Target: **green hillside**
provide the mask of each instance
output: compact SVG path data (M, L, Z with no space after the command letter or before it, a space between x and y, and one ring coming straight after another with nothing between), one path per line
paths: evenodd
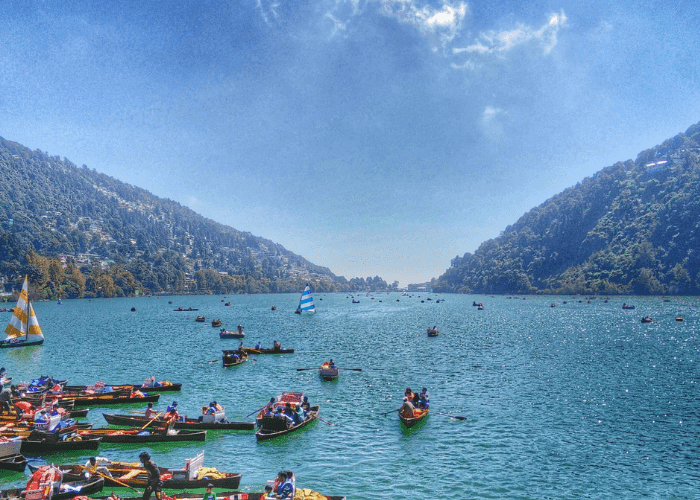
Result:
M7 290L16 289L18 276L29 273L41 294L48 296L116 296L140 293L225 293L300 292L308 282L318 291L362 289L364 278L349 280L335 276L328 268L315 265L269 240L236 230L201 216L176 202L162 198L86 167L77 167L68 160L39 151L32 151L22 145L0 138L0 276Z
M639 154L636 161L619 162L555 196L527 213L498 237L485 242L473 253L454 258L451 267L432 284L434 290L466 293L651 294L697 294L700 289L700 124L695 124L683 133Z

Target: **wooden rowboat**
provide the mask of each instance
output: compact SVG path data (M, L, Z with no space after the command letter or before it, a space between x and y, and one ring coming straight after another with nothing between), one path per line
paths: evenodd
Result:
M252 422L230 422L226 421L212 422L202 422L196 419L187 419L184 421L176 421L173 425L175 429L210 430L253 430L256 425ZM152 419L141 415L125 415L109 414L103 413L104 418L109 424L136 427L142 427ZM159 418L153 421L153 425L160 426L165 425L165 419Z
M338 379L339 374L339 368L335 366L330 366L326 361L319 369L319 373L320 377L324 380L330 381Z
M8 470L20 472L24 471L27 464L27 459L21 454L12 455L0 457L0 470Z
M291 433L304 427L316 420L320 409L319 405L310 407L305 419L301 423L287 427L287 420L274 417L263 417L258 420L260 428L256 433L256 438L258 441L271 439Z
M217 500L264 500L266 493L256 492L230 491L225 491L223 492L216 492ZM180 493L176 493L168 496L177 500L202 500L202 496L203 495L186 491ZM346 500L346 496L330 496L324 495L325 500ZM112 500L111 498L105 496L99 497L94 495L90 497L93 500ZM137 497L121 497L120 500L142 500L141 496Z
M275 354L294 353L295 349L281 349L267 348L269 349L264 348L258 349L247 347L243 347L243 351L244 349L247 354Z
M78 450L96 450L102 438L91 438L85 439L74 436L63 439L53 439L49 438L35 439L30 436L22 440L21 451L22 454L42 455L49 452L60 452Z
M98 428L79 432L78 435L84 438L101 438L103 443L140 443L163 442L200 441L205 441L206 437L206 430L174 430L170 433L164 428L155 428L143 429L139 428L125 429Z
M222 359L222 363L224 367L229 367L236 366L242 363L247 360L247 354L245 351L241 353L240 351L224 351Z
M79 496L83 496L102 491L104 484L104 478L95 475L93 478L87 479L82 478L76 481L62 481L51 494L51 500L63 500ZM22 488L13 488L15 489L0 490L0 499L12 499L29 498L29 494L25 497L27 491Z
M182 383L170 383L158 382L162 385L153 386L140 384L113 384L115 385L105 384L105 386L112 387L116 392L125 391L135 391L137 390L150 393L152 392L159 393L165 392L180 391L182 387ZM90 386L84 385L73 385L64 387L66 391L73 392L85 391Z
M402 424L409 428L416 426L418 424L427 418L429 414L429 409L422 410L418 409L414 409L414 416L410 417L404 416L402 412L399 411L399 417Z

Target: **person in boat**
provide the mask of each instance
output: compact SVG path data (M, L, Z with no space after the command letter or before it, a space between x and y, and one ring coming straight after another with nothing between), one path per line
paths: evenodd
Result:
M281 344L275 340L273 342L273 350L277 351L281 350Z
M334 359L330 359L328 362L329 369L330 368L332 369L335 368L335 364L333 360Z
M301 405L301 407L304 412L307 413L310 411L310 406L311 406L308 400L308 396L304 396Z
M111 463L111 461L105 457L91 456L84 466L84 475L87 480L95 474L99 474L108 476L112 478L112 475L108 468L104 465L98 465L100 464Z
M216 500L216 493L213 492L213 485L212 483L208 483L206 488L206 492L204 493L203 498L202 500Z
M219 412L224 410L224 408L215 401L212 401L209 406L213 408L215 412Z
M145 411L145 416L148 418L153 418L158 413L153 407L153 403L149 402Z
M289 422L294 425L298 425L301 421L300 417L297 411L293 407L290 402L287 402L285 406L284 415Z
M427 391L427 388L423 387L419 396L419 400L418 407L421 409L428 409L430 405L429 402L429 395Z
M244 345L242 341L241 341L239 345L238 350L240 353L244 353L245 351Z
M239 324L237 327L237 332L240 334L244 333L243 330L243 325Z
M413 401L414 397L414 394L410 387L407 387L405 391L404 396L410 400L408 401Z
M258 350L262 349L262 345L260 341L258 341L255 347L256 350Z
M6 410L8 414L12 414L12 392L10 387L5 387L0 383L0 414L3 414Z
M414 417L414 411L415 409L412 403L409 399L408 397L404 397L403 400L403 404L401 408L399 410L400 414L404 416L406 418L410 418Z
M166 408L166 412L170 412L172 410L176 410L178 403L177 401L173 401L171 405L170 405Z
M278 475L272 488L272 496L267 498L284 499L293 499L295 491L293 477L293 473L290 471L281 471Z
M143 493L142 500L149 500L153 492L157 500L161 500L162 482L160 472L156 464L151 460L148 452L143 452L139 455L139 459L148 473L147 483Z

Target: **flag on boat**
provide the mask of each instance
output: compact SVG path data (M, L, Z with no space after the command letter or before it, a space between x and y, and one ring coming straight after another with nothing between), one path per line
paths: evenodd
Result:
M2 341L0 347L12 347L16 346L41 344L44 340L43 334L29 298L28 285L28 280L26 276L16 306L13 310L13 314L5 330L7 335L6 339Z
M313 299L311 295L310 287L311 286L307 285L302 293L300 301L298 308L298 311L304 311L312 313L316 312L314 303Z

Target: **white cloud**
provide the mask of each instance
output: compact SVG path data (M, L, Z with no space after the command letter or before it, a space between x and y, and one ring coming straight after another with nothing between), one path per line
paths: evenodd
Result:
M567 18L563 11L557 14L552 14L544 25L537 29L521 24L511 30L496 31L492 30L481 33L472 45L465 47L452 49L453 54L470 54L485 57L489 55L501 56L517 47L527 44L534 44L540 46L544 54L548 54L557 43L557 36L560 29L566 25Z
M324 17L330 20L333 25L333 30L330 36L331 38L340 32L344 32L346 29L346 24L339 19L330 12L327 12Z
M481 130L485 137L492 141L497 141L504 133L502 121L504 118L508 116L508 112L500 108L491 106L487 106L483 112L480 121Z
M445 2L439 10L427 5L419 8L413 0L380 0L381 5L380 14L395 18L400 22L414 26L425 36L429 39L434 51L446 47L454 40L462 26L462 22L468 12L468 5L463 2L452 4Z

